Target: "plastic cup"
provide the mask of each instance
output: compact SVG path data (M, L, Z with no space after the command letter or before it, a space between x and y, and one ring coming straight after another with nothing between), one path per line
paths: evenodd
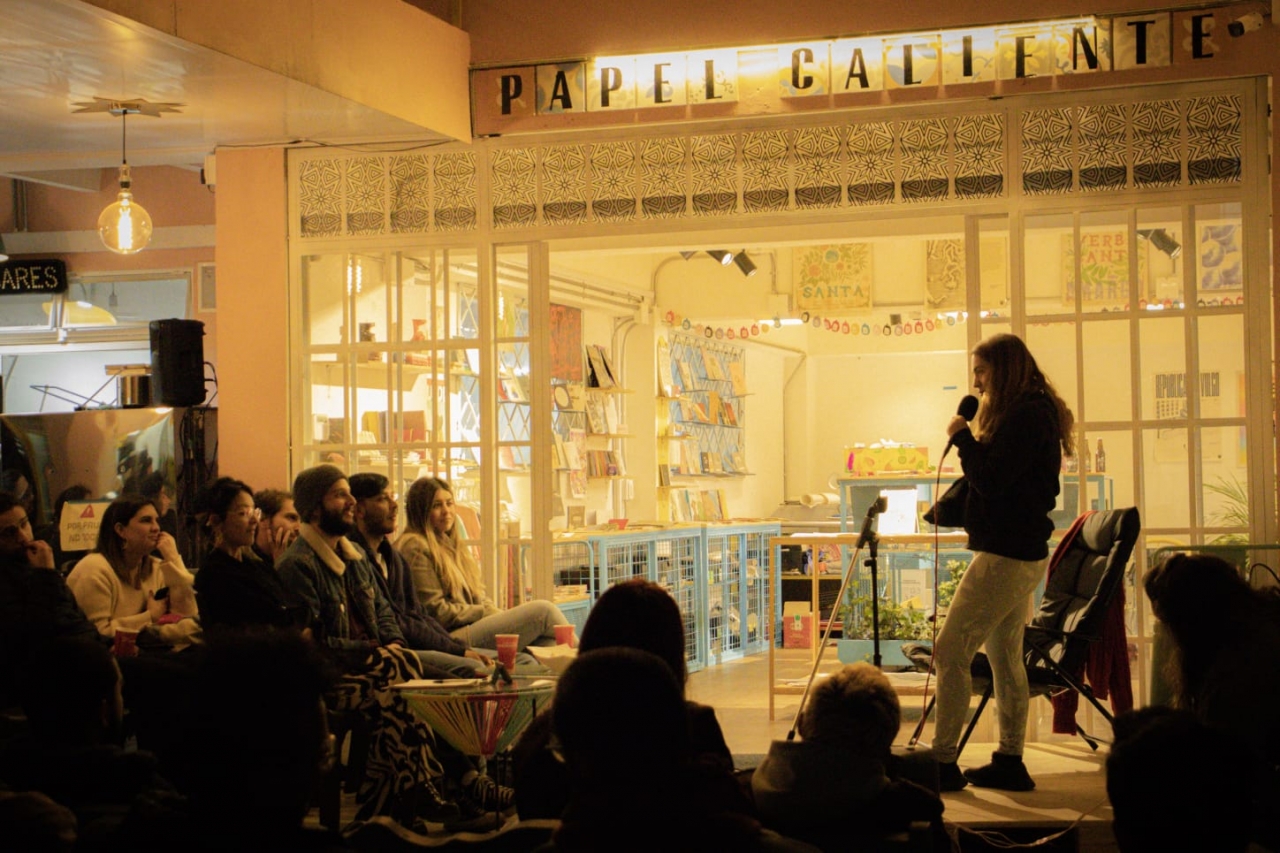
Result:
M138 632L121 629L117 629L114 635L113 642L113 654L118 657L132 657L138 655L137 640Z
M495 641L498 661L510 672L514 669L516 656L518 649L520 634L496 634Z
M554 627L556 643L560 645L574 646L574 639L575 627L573 624L555 625Z

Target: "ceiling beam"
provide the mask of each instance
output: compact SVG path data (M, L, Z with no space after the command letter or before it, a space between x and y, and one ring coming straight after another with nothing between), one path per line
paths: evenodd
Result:
M1 171L0 176L81 192L96 193L102 189L102 168L82 168L45 171Z

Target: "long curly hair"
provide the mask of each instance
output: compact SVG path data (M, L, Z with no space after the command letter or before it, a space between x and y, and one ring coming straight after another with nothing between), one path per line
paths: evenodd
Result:
M1034 393L1043 393L1051 400L1057 412L1056 432L1064 454L1068 456L1075 455L1074 415L1039 368L1034 358L1022 340L1013 334L998 334L978 344L973 351L973 356L986 362L989 368L986 386L976 420L978 437L992 435L996 432L1014 403L1022 396Z

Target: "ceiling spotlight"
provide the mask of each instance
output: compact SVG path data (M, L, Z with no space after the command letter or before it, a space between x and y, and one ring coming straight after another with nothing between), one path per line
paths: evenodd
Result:
M757 270L756 264L749 258L744 249L735 255L733 260L745 277L749 277L755 274Z
M1256 12L1251 12L1240 16L1228 24L1227 29L1230 36L1238 38L1249 32L1256 31L1262 27L1264 20L1263 14Z
M696 250L692 251L680 251L679 253L682 258L687 261L697 254Z
M707 250L707 254L711 256L721 264L727 266L732 263L734 257L733 253L721 250Z
M1176 259L1181 253L1182 247L1180 243L1168 233L1166 229L1138 229L1137 234L1146 239L1157 249L1163 252L1172 259Z

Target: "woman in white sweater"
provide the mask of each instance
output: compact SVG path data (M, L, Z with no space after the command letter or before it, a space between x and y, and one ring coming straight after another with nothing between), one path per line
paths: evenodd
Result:
M197 614L191 588L192 576L183 563L172 536L161 531L156 508L152 502L139 496L121 496L111 503L103 514L95 550L79 561L68 576L67 583L82 610L103 636L113 638L118 630L135 632L150 631L177 648L186 646L197 628L190 618ZM168 594L156 595L160 589L168 589ZM162 558L151 556L157 549Z
M529 601L507 610L499 610L486 594L477 564L459 535L452 490L446 481L435 478L420 478L412 484L406 498L407 530L394 545L408 563L418 597L429 612L456 638L474 648L495 649L497 634L518 634L520 651L530 645L556 645L554 626L569 622L553 603L543 600Z

